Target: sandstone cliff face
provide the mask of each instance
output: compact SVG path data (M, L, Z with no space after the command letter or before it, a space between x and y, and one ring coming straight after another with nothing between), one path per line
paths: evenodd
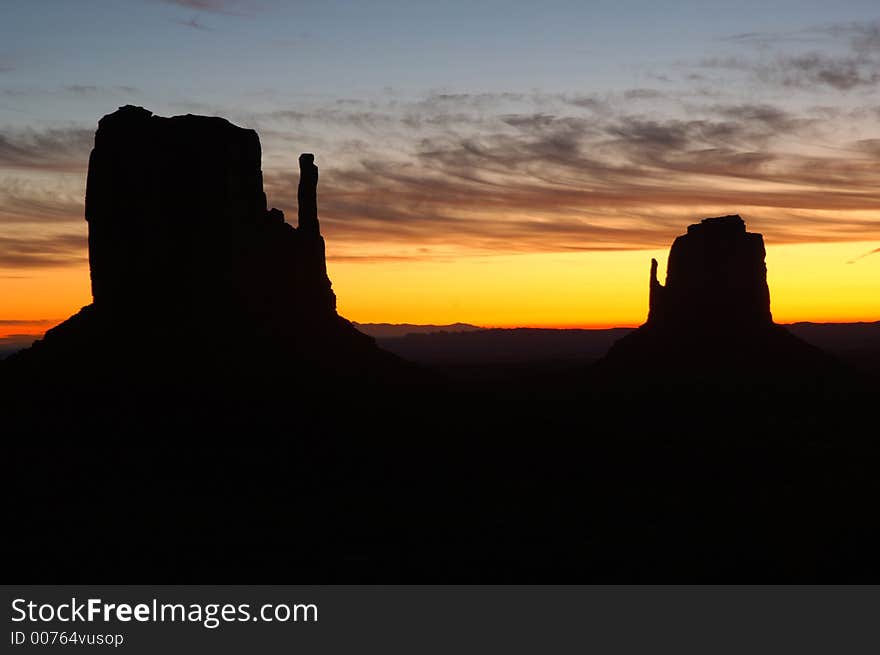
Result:
M661 367L672 374L676 369L714 371L720 375L725 371L778 366L811 367L824 362L821 352L798 339L772 321L763 236L747 232L743 220L736 215L705 219L688 227L687 233L676 238L670 251L665 285L661 285L657 277L658 262L652 259L649 288L649 314L645 324L616 343L600 363L600 368Z

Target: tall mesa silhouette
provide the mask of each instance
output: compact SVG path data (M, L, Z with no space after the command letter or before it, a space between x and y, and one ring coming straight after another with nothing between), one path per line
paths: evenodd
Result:
M744 221L737 214L705 219L688 227L687 232L675 239L669 253L665 286L657 278L658 262L652 258L649 285L649 311L646 323L616 342L598 365L603 370L661 367L669 377L703 372L717 378L733 371L746 373L754 369L803 370L821 371L832 365L831 359L815 347L806 343L772 320L763 238L761 234L747 232Z
M319 228L316 194L319 173L312 154L300 155L298 227L287 224L280 209L268 209L262 182L260 141L255 131L235 126L223 118L188 115L165 118L139 107L126 106L100 119L89 161L85 206L93 303L50 331L30 348L11 358L11 366L80 365L79 376L125 367L129 374L169 367L205 377L248 371L264 376L289 377L307 363L344 375L392 377L412 374L412 368L375 345L374 341L337 314L335 297L326 270L324 241Z

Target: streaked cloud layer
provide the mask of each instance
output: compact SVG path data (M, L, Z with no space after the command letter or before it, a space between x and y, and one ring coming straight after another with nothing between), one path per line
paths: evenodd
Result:
M159 114L197 113L222 115L261 134L268 202L295 217L296 156L313 150L321 167L320 210L331 260L341 263L453 262L462 257L601 252L665 248L687 223L709 215L739 213L772 245L880 241L880 16L868 2L805 8L798 2L746 3L735 12L722 2L690 6L641 2L589 8L579 3L451 3L440 6L381 2L370 6L337 1L321 4L219 0L141 0L130 5L131 18L116 7L78 8L59 2L42 13L20 8L5 25L0 55L0 270L4 275L84 265L86 228L82 216L86 165L97 119L124 103L141 104ZM51 44L39 53L27 45L38 40Z
M295 211L295 135L309 133L327 141L317 160L322 164L321 215L335 250L343 253L369 243L376 256L425 256L424 247L504 252L644 248L664 246L686 221L710 213L741 212L774 243L879 239L880 139L867 138L878 109L869 105L845 109L815 106L797 112L768 104L735 104L683 94L635 89L611 96L576 96L537 94L434 94L410 101L337 102L308 109L284 109L240 117L263 133L266 181L270 203ZM40 224L81 220L81 191L92 133L86 128L9 130L0 137L0 193L4 201L0 219L6 224ZM841 123L851 135L841 136Z
M749 215L750 222L777 243L878 238L879 197L876 192L880 161L876 139L832 140L838 121L852 122L865 109L830 118L819 110L794 113L768 105L687 103L687 118L673 118L658 109L656 99L643 103L622 99L616 111L570 110L561 99L533 97L540 111L490 111L484 97L479 114L469 115L467 97L440 103L441 109L396 113L320 110L311 115L288 117L297 131L307 130L320 121L365 133L338 154L344 165L330 165L322 190L324 220L337 239L456 244L463 247L504 251L526 251L655 247L666 243L685 221L709 213L738 211ZM292 188L285 175L268 175L270 197L290 208ZM397 145L384 151L364 147L373 132L384 143ZM424 104L438 106L430 97Z

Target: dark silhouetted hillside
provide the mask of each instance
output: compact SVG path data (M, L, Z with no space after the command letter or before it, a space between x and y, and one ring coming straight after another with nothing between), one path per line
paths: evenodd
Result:
M665 287L652 275L650 320L615 343L602 368L587 366L620 332L493 330L406 336L384 341L447 372L446 355L452 349L496 373L453 377L430 374L383 349L336 313L317 213L317 169L310 155L301 156L297 228L265 204L257 135L220 119L192 116L161 118L130 106L100 120L85 197L94 301L30 348L0 363L0 407L7 494L5 578L11 583L638 583L875 582L880 580L880 532L872 518L880 491L880 444L874 434L877 382L844 370L822 377L824 355L771 321L760 235L748 235L737 216L703 222L675 243Z
M495 328L456 332L448 331L413 333L397 337L376 337L379 345L405 359L436 368L455 379L486 380L501 379L511 376L534 376L589 364L601 358L615 341L629 332L632 328L618 328L598 330L521 328L503 329Z
M802 322L785 326L789 331L803 340L829 353L856 368L880 375L880 321L876 322L850 323L820 323Z
M634 328L588 329L548 329L544 328L480 329L459 332L435 330L433 326L422 326L423 330L410 332L404 336L376 337L380 346L408 360L443 369L457 376L479 373L483 377L499 377L513 368L523 373L531 366L538 370L569 367L575 368L600 359L618 339L632 332ZM868 323L798 323L781 326L807 343L819 348L855 368L880 373L880 322Z

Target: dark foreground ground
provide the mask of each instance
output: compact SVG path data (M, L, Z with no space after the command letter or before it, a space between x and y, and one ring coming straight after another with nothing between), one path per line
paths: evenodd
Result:
M450 377L467 380L493 378L504 379L521 372L532 375L537 371L566 370L578 365L584 366L600 359L618 339L631 332L634 328L588 329L505 328L482 328L465 324L445 326L423 326L367 324L358 328L376 338L381 346L405 359L444 371ZM785 326L792 334L832 355L853 368L864 371L880 372L880 322L844 323L812 323L802 322Z
M880 536L875 517L880 490L876 378L850 370L820 377L752 371L747 379L716 376L710 380L658 371L612 378L580 365L564 370L540 370L503 381L491 373L469 382L436 379L394 386L292 375L284 380L180 380L173 374L137 380L14 380L1 374L8 493L6 578L8 582L122 583L329 583L531 582L681 583L880 582Z

